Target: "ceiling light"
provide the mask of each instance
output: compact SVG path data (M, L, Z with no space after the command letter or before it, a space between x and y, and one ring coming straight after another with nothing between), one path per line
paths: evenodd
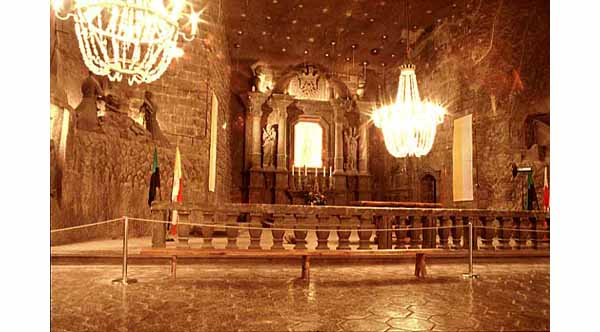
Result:
M53 7L57 18L64 20L73 18L79 46L85 64L95 75L106 76L112 81L121 81L124 76L130 85L137 83L149 83L158 79L166 70L174 57L182 55L177 45L179 37L191 42L198 33L198 25L203 21L200 17L204 10L195 11L191 2L184 0L78 0L64 1L56 0Z

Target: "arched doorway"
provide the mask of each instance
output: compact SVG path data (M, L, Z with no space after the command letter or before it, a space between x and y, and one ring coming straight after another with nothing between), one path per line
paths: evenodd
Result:
M436 187L436 181L435 177L430 174L426 174L421 178L420 183L420 202L431 203L436 203L437 188Z

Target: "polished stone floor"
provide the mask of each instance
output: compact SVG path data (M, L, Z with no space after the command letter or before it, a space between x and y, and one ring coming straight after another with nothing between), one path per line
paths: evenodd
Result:
M549 331L550 299L550 269L547 260L505 264L501 263L474 265L481 278L473 281L464 280L459 276L467 269L464 264L429 264L427 278L419 280L413 276L414 264L382 264L313 262L310 282L299 280L300 262L291 260L282 262L250 261L213 262L178 266L176 281L169 279L169 266L129 266L129 277L138 279L138 283L125 286L111 284L111 279L121 276L120 266L51 266L51 331L428 331Z

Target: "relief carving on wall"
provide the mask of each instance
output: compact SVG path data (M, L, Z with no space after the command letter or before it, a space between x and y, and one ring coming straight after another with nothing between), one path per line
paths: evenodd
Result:
M290 82L288 89L288 93L297 99L326 101L329 100L329 85L327 80L321 76L321 74L316 66L312 65L306 65Z

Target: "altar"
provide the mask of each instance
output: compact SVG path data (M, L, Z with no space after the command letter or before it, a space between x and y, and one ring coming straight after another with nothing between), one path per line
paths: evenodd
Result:
M244 171L247 203L286 204L314 204L344 205L353 200L369 200L371 196L371 175L369 171L369 142L370 120L368 115L374 106L372 102L362 101L352 95L348 86L341 78L331 76L326 69L313 64L302 64L276 75L263 65L257 75L252 90L240 96L246 108Z

